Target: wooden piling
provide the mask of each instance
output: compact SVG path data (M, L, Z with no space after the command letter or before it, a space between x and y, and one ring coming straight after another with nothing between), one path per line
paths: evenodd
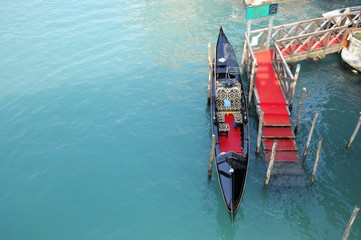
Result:
M275 140L273 144L271 156L269 165L267 170L265 182L265 185L268 185L270 180L271 173L273 168L275 156L276 151L278 142L278 140Z
M311 141L315 125L318 117L318 113L316 113L314 118L313 121L310 132L308 138L306 145L304 150L303 157L306 157L309 145Z
M321 146L322 146L323 139L322 139L320 140L319 140L318 144L318 148L316 156L316 158L313 169L312 177L311 182L314 183L317 170L318 166L319 159L321 150Z
M304 88L303 89L301 100L299 104L297 118L294 130L295 135L297 134L299 122L300 122L300 117L301 113L304 100L306 92L308 91L306 90L308 89Z
M208 63L211 68L212 62L212 56L211 43L208 43Z
M356 127L351 137L346 146L346 149L348 149L351 145L353 141L356 136L359 129L360 129L361 121L361 113L360 111L360 116L357 123Z
M356 205L352 214L350 218L346 229L345 230L344 234L342 238L342 240L347 240L351 230L352 226L352 225L354 221L357 216L358 213L360 209L361 208L357 205Z
M241 62L240 67L240 72L241 76L243 74L244 64L246 56L247 50L246 52L247 48L247 43L245 39L243 50Z
M215 136L213 133L212 138L211 149L210 153L210 157L208 171L208 178L211 178L212 172L212 168L215 155L214 149L215 147Z
M216 56L217 50L217 44L214 45L214 49L213 64L213 75L216 79L217 60L217 54Z
M261 111L259 118L258 134L257 142L257 146L256 153L258 154L260 152L260 148L262 136L263 123L264 119L264 113Z
M209 69L208 86L208 93L207 102L209 106L210 104L212 93L212 80L211 82L212 78L212 71L213 73L212 64L212 56L211 43L209 43L208 46L208 61Z
M254 84L255 74L257 70L256 69L257 67L255 62L253 60L252 65L252 66L250 78L249 90L248 97L248 108L250 108L252 98L252 94L254 86Z

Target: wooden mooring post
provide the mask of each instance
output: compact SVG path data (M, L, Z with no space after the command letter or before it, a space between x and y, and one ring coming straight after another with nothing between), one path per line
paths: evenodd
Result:
M272 149L271 156L269 164L266 175L265 184L266 185L268 185L270 180L271 174L273 168L275 156L276 151L278 142L278 140L276 139L273 144Z
M208 105L210 104L212 93L212 71L213 73L212 64L212 56L211 43L209 43L208 46L208 61L209 69L208 86L208 95L207 99Z
M301 100L299 104L297 118L294 130L295 135L297 134L298 130L299 123L300 121L300 117L302 109L302 108L304 101L305 95L307 91L306 87L305 89L304 87L303 90Z
M348 149L351 145L353 141L356 136L359 129L360 129L361 121L361 113L360 111L360 115L355 129L351 137L346 146L346 149Z
M350 218L346 229L345 230L344 234L342 238L342 240L347 240L351 230L352 226L353 223L356 218L358 213L360 209L361 208L357 205L356 205L352 214Z
M311 183L314 183L317 170L318 166L319 159L321 150L321 146L322 146L323 139L320 139L318 143L318 147L316 157L315 163L314 164L312 176Z
M303 157L306 157L309 145L311 141L315 125L318 117L318 113L316 113L314 117L312 125L310 131L306 144L303 155Z
M243 74L244 64L246 56L247 51L246 47L246 43L245 42L243 49L242 57L240 67L240 72L241 76Z
M250 78L249 88L248 99L248 109L250 108L252 97L253 90L254 86L255 74L257 70L257 67L255 62L253 62L252 65L251 73Z
M264 120L264 114L262 111L260 114L259 120L258 133L257 144L256 153L258 154L260 152L260 148L262 137L263 122Z
M211 43L208 43L208 63L210 67L212 64L212 56Z
M208 171L208 178L211 178L212 173L212 169L215 153L214 154L215 142L215 136L213 133L212 138L211 149L210 153L210 157Z

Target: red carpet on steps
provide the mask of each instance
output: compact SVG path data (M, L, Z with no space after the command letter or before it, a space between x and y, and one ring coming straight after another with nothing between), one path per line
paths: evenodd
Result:
M278 78L272 65L272 51L261 52L255 53L258 65L255 82L256 89L259 97L261 111L264 113L263 138L263 147L265 151L267 159L269 160L274 139L278 139L277 152L276 150L275 161L298 162L297 147L294 140L294 136L287 106Z
M270 51L261 52L255 53L256 59L257 59L258 67L256 75L256 87L259 95L260 101L262 105L272 104L276 104L280 106L287 106L276 74L273 68L272 63L272 52Z
M283 136L285 138L293 138L294 136L293 131L292 133L292 128L280 128L268 127L264 127L263 130L263 136L267 137L268 138L276 138L278 136Z
M259 97L260 101L260 107L264 114L264 124L267 125L279 126L284 125L291 126L291 121L290 123L286 102L277 77L272 65L272 51L265 51L261 52L255 53L256 59L257 57L258 69L256 75L256 79L255 83Z
M280 150L290 151L291 150L297 149L296 142L288 139L278 139L277 149ZM272 150L273 145L274 141L274 139L265 139L263 143L264 143L264 148L267 150Z

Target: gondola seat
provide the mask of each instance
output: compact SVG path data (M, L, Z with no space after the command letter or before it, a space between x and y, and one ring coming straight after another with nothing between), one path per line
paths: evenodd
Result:
M229 87L231 88L223 87L218 87L216 94L216 107L217 111L222 112L229 112L240 111L242 105L241 104L241 90L236 86L234 87Z
M243 122L243 118L241 113L235 113L234 115L234 119L237 124L242 124Z
M242 125L243 121L243 118L241 113L235 113L233 114L234 118L234 124L235 128L236 128Z
M225 122L225 118L224 114L218 113L217 114L217 121L220 123L224 123Z
M225 135L226 137L227 139L228 137L228 132L230 131L230 127L229 124L225 123L219 123L218 128L218 134L221 135Z

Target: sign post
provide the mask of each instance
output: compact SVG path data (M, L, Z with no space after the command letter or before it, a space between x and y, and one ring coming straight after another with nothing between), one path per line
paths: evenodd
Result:
M250 42L250 33L251 19L266 17L271 15L270 21L269 23L267 40L265 48L269 49L270 41L271 37L271 33L273 25L274 15L277 14L278 10L278 3L270 3L272 4L267 4L256 6L248 7L246 10L246 18L248 21L247 27L248 39Z
M251 21L250 18L247 22L247 39L249 43L251 41L250 37L251 25Z
M270 18L268 30L268 34L266 44L266 49L269 50L271 35L273 24L274 17L273 14Z

